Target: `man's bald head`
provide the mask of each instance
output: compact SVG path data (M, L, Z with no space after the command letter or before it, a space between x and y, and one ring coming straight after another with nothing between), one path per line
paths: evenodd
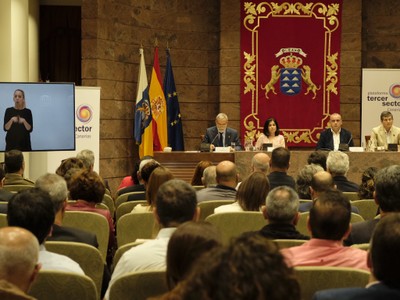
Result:
M236 187L237 181L237 171L236 166L233 162L229 161L222 161L217 165L216 170L216 179L218 184L224 185L232 187Z
M329 172L325 171L320 171L316 173L315 173L312 178L311 185L312 191L315 192L319 193L325 191L336 188L335 187L334 182L332 176Z
M266 153L261 152L254 155L251 162L252 171L255 172L259 171L264 173L267 174L269 170L269 166L270 158Z
M0 279L3 279L19 287L22 291L26 292L29 288L32 282L40 268L38 264L39 250L39 244L37 238L29 231L25 229L17 227L4 227L0 229Z

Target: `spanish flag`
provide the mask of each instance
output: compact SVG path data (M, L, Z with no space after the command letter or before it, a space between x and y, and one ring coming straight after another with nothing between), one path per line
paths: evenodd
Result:
M164 147L168 146L168 142L167 117L167 110L166 101L162 85L159 63L158 51L158 47L156 45L154 55L154 60L149 91L153 123L153 147L154 151L162 151Z

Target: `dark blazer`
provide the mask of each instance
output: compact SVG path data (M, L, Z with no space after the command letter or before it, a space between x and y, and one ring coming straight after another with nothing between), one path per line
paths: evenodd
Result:
M333 136L332 132L330 128L328 128L321 132L319 140L316 147L317 150L334 150ZM351 133L347 130L343 128L341 128L340 135L340 143L346 144L350 145L348 146L353 148L354 144Z
M236 146L235 147L236 150L241 150L242 148L238 133L236 130L228 127L226 130L225 137L225 144L226 146L230 146L232 142L235 142ZM215 126L208 128L206 131L206 133L202 142L205 143L212 143L215 147L219 146L219 138L217 137L218 133L218 130L216 126Z
M400 290L391 288L382 283L374 284L367 288L348 288L332 289L321 291L316 292L312 300L332 300L336 299L345 300L382 300L380 299L389 300L396 300L400 299Z
M349 246L355 244L369 243L372 236L373 231L378 223L380 219L375 219L366 221L362 222L354 223L352 225L352 229L348 238L344 241L344 245Z
M311 239L308 236L304 235L297 231L294 225L290 224L279 224L271 223L273 224L268 224L262 228L258 233L265 237L271 239L294 239L307 240Z
M333 178L334 184L335 184L337 189L343 192L358 192L359 190L359 186L355 183L350 181L344 176L335 176Z
M53 228L51 236L47 238L47 241L64 241L85 243L93 246L97 248L98 248L98 244L97 239L95 234L74 228L56 225L57 224L53 224Z
M276 187L281 186L288 186L294 189L295 189L295 183L294 179L290 176L283 172L278 172L276 171L271 173L266 177L268 177L270 185L270 190L271 190Z
M4 201L7 202L11 199L14 194L15 196L15 194L9 191L2 189L0 189L0 201Z

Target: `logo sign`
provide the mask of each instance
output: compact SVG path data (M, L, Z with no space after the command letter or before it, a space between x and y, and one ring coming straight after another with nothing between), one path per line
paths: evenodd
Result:
M85 104L83 104L78 107L76 111L76 115L79 121L83 122L81 123L86 123L90 122L93 116L93 112L90 106Z

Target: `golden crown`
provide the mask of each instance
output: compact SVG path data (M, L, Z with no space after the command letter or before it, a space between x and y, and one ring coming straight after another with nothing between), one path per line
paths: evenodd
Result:
M303 62L303 60L299 57L291 55L283 57L280 59L280 63L286 68L298 68Z

